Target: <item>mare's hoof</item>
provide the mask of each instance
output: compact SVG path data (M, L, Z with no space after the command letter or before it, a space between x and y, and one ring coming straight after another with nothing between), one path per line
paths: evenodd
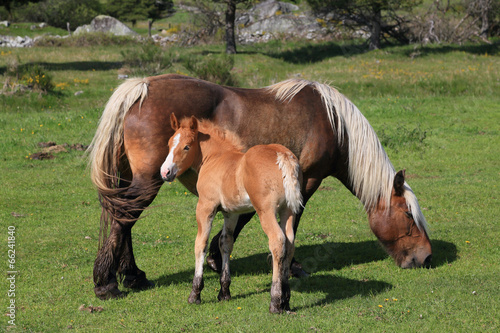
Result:
M231 297L230 292L225 293L221 292L223 291L221 290L218 295L218 300L221 301L227 301L231 299Z
M154 287L156 285L155 284L144 277L140 277L142 278L137 278L132 280L128 280L127 278L124 279L123 283L123 287L137 290L146 290Z
M209 255L206 260L208 267L214 271L218 273L222 272L221 271L221 257L216 255L212 256L213 255Z
M99 299L104 300L120 298L124 297L124 295L118 288L117 283L112 283L105 286L95 287L94 290L95 294Z
M309 274L305 271L303 269L301 264L297 262L293 262L290 267L290 275L294 277L299 278L309 277Z

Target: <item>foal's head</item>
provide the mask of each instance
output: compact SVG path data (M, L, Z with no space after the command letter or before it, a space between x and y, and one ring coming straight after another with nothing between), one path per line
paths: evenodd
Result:
M370 227L389 254L393 257L398 265L403 268L426 267L430 265L432 254L431 244L426 231L426 223L413 193L409 187L405 184L404 175L404 171L400 171L395 175L389 208L387 209L386 204L380 201L377 207L369 212Z
M167 157L160 170L160 174L164 181L172 182L177 176L182 175L185 171L191 167L196 157L199 150L198 135L198 120L193 116L187 119L183 119L180 124L173 112L170 117L172 129L176 132L171 137L168 142L169 152Z

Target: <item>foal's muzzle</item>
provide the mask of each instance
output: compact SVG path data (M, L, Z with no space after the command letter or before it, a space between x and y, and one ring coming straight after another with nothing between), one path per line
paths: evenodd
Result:
M176 178L178 170L175 164L173 166L166 168L162 168L161 173L160 171L162 179L166 182L171 182Z

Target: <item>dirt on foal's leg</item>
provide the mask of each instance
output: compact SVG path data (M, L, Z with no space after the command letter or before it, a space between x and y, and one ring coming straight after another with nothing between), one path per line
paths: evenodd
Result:
M289 270L285 268L286 264L286 245L285 247L286 238L276 219L276 212L269 210L265 213L257 211L257 213L261 222L261 225L269 240L269 248L271 252L273 260L272 285L271 288L271 301L269 309L270 313L280 313L289 309L290 290L288 284L288 276L284 273Z

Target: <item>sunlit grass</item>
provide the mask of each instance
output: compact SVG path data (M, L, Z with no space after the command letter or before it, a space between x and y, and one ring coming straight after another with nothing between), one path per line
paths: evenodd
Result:
M48 94L32 93L0 95L0 180L2 187L0 218L3 226L15 225L17 230L16 257L20 273L16 298L18 330L47 331L75 330L134 331L360 331L493 331L498 329L498 261L498 159L500 155L499 92L500 63L497 47L493 45L487 52L475 45L420 49L421 54L412 58L413 47L393 47L375 52L342 53L350 45L275 42L240 48L231 73L242 87L261 87L293 76L327 82L337 87L353 101L366 116L375 130L395 146L385 147L396 169L406 169L409 183L415 192L430 226L434 252L432 269L404 270L397 268L380 247L370 230L359 201L335 179L326 179L310 201L299 227L296 256L312 274L308 279L292 279L292 314L279 316L268 315L271 274L267 261L267 240L256 218L243 231L232 253L232 301L217 303L219 276L207 270L201 306L187 305L194 266L195 211L196 199L177 182L163 186L147 217L139 221L133 229L134 251L139 266L157 286L152 291L130 292L125 299L104 302L93 294L92 269L97 247L100 209L96 193L90 181L84 152L74 150L58 153L52 160L33 160L28 157L39 150L38 143L52 141L58 144L90 144L104 105L120 81L117 77L121 61L120 50L131 50L130 46L75 48L57 48L5 49L0 57L0 71L5 69L7 57L19 57L21 64L42 63L61 87ZM188 48L171 48L180 55L224 52L223 44ZM411 137L408 144L396 144L415 129L427 134L417 146ZM81 304L103 307L104 311L92 313L78 310ZM179 62L169 70L191 75ZM217 215L212 234L220 229L222 218ZM310 58L315 51L322 56Z

